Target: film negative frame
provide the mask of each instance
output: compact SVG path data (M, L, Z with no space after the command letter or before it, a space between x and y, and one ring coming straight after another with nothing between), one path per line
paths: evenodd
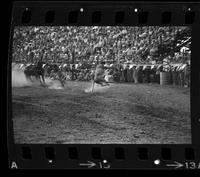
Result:
M198 55L199 55L200 27L200 3L164 3L154 2L150 3L128 2L41 2L14 2L13 7L11 27L8 74L8 103L7 107L8 119L8 141L9 163L9 168L14 169L186 169L191 170L196 169L200 169L200 143L199 139L200 131L200 113L199 109L200 101L200 75ZM90 26L94 25L103 26L116 26L131 26L135 25L140 26L149 25L166 26L192 26L192 32L191 81L191 115L192 137L192 144L101 144L64 144L60 145L56 144L14 144L14 140L12 120L11 87L11 78L12 36L14 26L68 26ZM139 11L134 13L134 9Z

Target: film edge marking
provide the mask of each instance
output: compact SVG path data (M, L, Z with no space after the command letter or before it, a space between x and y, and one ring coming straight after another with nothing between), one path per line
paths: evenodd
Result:
M15 161L14 160L11 164L11 169L18 169L18 167Z
M95 164L97 163L95 163L91 161L87 160L87 163L81 163L78 165L83 166L87 166L87 168L91 168L97 165Z
M91 168L96 166L102 169L108 169L112 166L108 163L108 161L104 159L101 163L101 160L100 162L96 162L96 163L92 161L87 160L87 162L85 163L79 163L79 166L86 166L87 168Z
M191 170L200 169L200 162L188 161L190 162L187 161L183 163L182 163L175 161L173 162L175 163L167 164L166 163L166 167L174 167L174 169L177 169L182 167L188 170L188 169Z

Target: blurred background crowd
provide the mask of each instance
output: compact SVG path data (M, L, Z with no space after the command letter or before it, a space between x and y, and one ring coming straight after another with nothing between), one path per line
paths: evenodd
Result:
M114 76L119 75L117 81L134 81L134 79L128 79L129 73L126 75L127 70L138 69L142 67L132 66L135 64L144 66L145 63L152 69L161 71L162 67L158 67L166 59L171 64L179 63L179 66L171 65L170 71L179 71L182 66L189 65L190 57L190 47L189 47L191 35L191 31L189 27L182 27L172 26L170 27L148 26L141 27L119 26L54 26L30 27L15 27L13 35L13 41L12 58L13 62L26 63L35 63L40 60L50 63L55 63L61 66L66 75L66 78L71 78L73 73L73 79L80 80L90 80L93 71L90 69L97 65L100 61L105 61L107 66L112 67L108 73ZM157 67L151 67L152 64ZM133 78L133 72L131 70Z

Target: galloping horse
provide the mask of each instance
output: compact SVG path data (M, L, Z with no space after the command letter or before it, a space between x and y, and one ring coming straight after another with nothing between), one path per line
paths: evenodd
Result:
M45 84L44 73L45 71L43 67L43 63L44 65L45 63L41 61L39 61L36 65L32 64L26 67L24 71L25 77L26 75L27 80L30 80L32 83L33 81L31 77L33 76L38 80L40 81L41 85Z
M45 64L44 68L43 66L44 70L45 75L44 73L44 75L50 77L50 78L59 80L62 86L64 87L65 81L65 76L62 72L61 68L58 68L60 67L56 64Z

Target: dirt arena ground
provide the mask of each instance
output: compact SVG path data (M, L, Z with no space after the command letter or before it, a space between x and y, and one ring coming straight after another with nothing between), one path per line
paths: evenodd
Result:
M64 89L50 89L38 85L19 87L13 87L12 91L13 99L13 119L15 139L15 143L51 143L55 144L74 143L81 143L85 144L90 143L110 143L153 144L161 143L168 144L191 143L190 105L190 89L170 86L161 86L157 84L136 84L114 83L109 87L102 88L97 87L94 93L87 92L91 85L91 82L78 82L67 81Z

